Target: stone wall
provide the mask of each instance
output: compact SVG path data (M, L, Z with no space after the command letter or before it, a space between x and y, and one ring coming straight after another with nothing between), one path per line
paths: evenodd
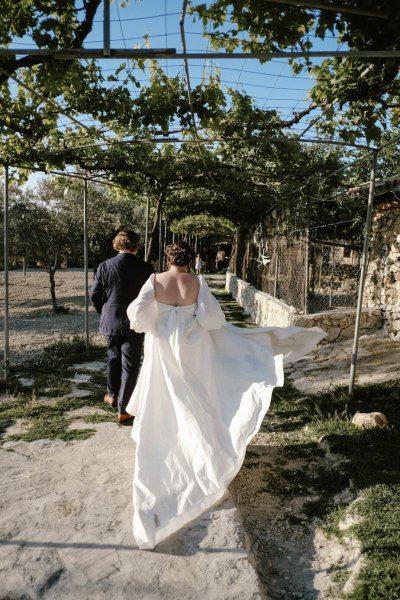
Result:
M369 307L382 307L385 324L385 328L390 336L400 340L400 201L395 199L377 203L374 212L371 230L370 260L368 266L364 296L364 306Z
M325 339L326 342L332 342L342 338L353 338L355 329L356 309L342 308L325 312L308 315L295 315L292 324L297 326L306 327L319 327L329 334ZM383 316L381 308L369 308L371 309L364 308L361 313L360 334L367 334L380 329L383 325Z
M226 289L252 318L259 326L282 326L295 325L305 327L317 326L328 332L328 336L324 340L330 342L342 338L353 337L356 313L355 309L340 309L309 315L300 314L300 311L265 293L261 292L249 284L240 279L228 271L226 277ZM365 308L362 312L360 328L362 333L367 333L382 327L383 321L382 308Z
M261 326L286 326L292 324L292 319L294 315L298 313L297 309L265 293L258 290L250 284L244 281L228 271L226 275L226 289L236 300L242 307L246 313L250 315L255 323Z

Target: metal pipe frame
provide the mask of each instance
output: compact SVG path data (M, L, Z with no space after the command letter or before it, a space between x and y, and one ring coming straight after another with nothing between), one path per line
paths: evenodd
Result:
M53 175L65 177L69 177L74 179L85 180L102 185L113 187L120 189L124 189L122 186L108 181L100 180L87 176L75 173L70 173L66 171L47 170L39 168L29 166L13 165L9 165L13 168L43 173L47 175Z
M68 150L75 150L96 147L119 145L153 144L172 144L179 143L183 144L212 143L216 143L231 142L232 140L225 138L204 138L192 139L172 138L168 138L138 139L97 142L76 146L64 146ZM340 146L370 150L375 148L362 144L340 141L342 140L329 140L318 138L304 138L300 137L286 138L269 136L265 137L253 136L251 137L241 137L240 141L265 143L266 141L277 142L297 141L305 143L317 144L324 143L330 145ZM64 150L54 150L55 153L59 153Z
M342 13L346 13L369 17L372 17L380 19L390 19L389 15L376 11L372 11L361 9L345 7L338 4L332 4L328 5L314 0L266 0L277 4L296 6L313 10L325 11L330 11Z
M315 58L345 57L362 58L395 58L400 56L400 50L380 50L316 51L238 52L231 53L225 52L198 52L178 53L175 48L153 49L110 49L110 55L104 55L104 50L99 48L95 49L59 49L55 50L49 49L9 48L0 48L0 56L37 56L50 57L56 60L91 59L114 59L118 58L125 59L162 59L166 60L173 59L183 60L226 59L230 60L259 59L268 60L272 59Z
M9 376L10 365L9 356L9 243L9 197L9 169L8 165L4 165L4 187L3 191L4 195L4 379L7 380Z
M162 233L162 208L160 208L159 215L159 243L158 262L159 272L161 273L163 269L163 254Z
M368 260L368 255L371 225L372 219L375 183L377 166L378 150L372 152L372 160L369 189L367 211L364 236L364 241L361 259L361 267L359 287L357 303L355 327L352 351L349 384L349 397L353 397L356 372L358 349L359 336L363 299Z
M148 257L148 250L149 232L149 228L150 208L150 200L149 196L147 196L146 209L146 214L145 235L145 251L144 260L147 261Z
M103 56L106 57L110 55L110 0L103 0Z
M84 241L83 245L84 253L84 277L85 285L84 283L85 297L85 347L87 352L90 346L89 341L89 296L88 273L88 182L86 178L84 179L83 198L83 225Z

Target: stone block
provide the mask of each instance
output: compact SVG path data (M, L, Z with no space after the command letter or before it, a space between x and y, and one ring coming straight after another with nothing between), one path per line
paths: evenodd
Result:
M339 338L341 331L340 327L328 327L327 332L328 334L326 338L325 337L325 341L330 342L337 340Z
M400 330L400 319L396 319L398 320L394 320L389 326L391 330L391 331L395 332L399 332Z
M357 412L352 419L352 423L357 426L361 428L367 428L386 427L388 426L388 422L386 417L383 413L379 412L363 413Z

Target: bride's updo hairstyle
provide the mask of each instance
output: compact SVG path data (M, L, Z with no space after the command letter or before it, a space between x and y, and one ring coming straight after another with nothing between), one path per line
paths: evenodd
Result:
M195 253L191 246L185 242L181 241L178 241L174 243L167 246L165 252L166 258L169 265L182 266L189 266L193 262L195 257Z

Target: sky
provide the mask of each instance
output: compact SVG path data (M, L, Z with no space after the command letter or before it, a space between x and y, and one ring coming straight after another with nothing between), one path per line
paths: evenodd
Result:
M210 72L216 67L220 70L220 75L223 86L247 93L258 107L268 109L277 109L285 120L290 118L294 111L302 110L308 106L307 94L312 86L312 81L306 72L295 78L286 59L273 60L264 64L254 59L235 59L213 60L189 60L189 73L192 87L199 84L205 73ZM183 0L132 0L126 8L119 7L117 1L111 4L111 46L122 48L145 47L144 36L148 36L152 48L172 47L181 53L182 47L179 23ZM202 23L193 21L193 15L187 14L185 21L186 44L188 52L212 51L202 33ZM98 20L85 46L90 47L99 47L102 43L102 22ZM159 62L169 74L173 75L179 70L183 75L183 61L172 60ZM336 49L337 45L334 39L326 39L323 45L324 49ZM300 133L315 114L304 120L304 124L295 128ZM105 69L111 68L113 61L101 61ZM146 82L145 74L138 79ZM132 87L134 96L138 91ZM315 48L322 47L320 41Z
M223 85L246 93L253 98L255 105L262 108L279 110L284 119L289 118L293 112L303 109L308 105L307 94L312 84L312 80L306 72L294 77L286 59L275 59L264 64L255 59L207 60L189 60L191 85L196 86L203 77L204 73L218 66ZM120 1L111 2L111 48L125 48L146 47L145 38L147 34L151 48L176 48L177 52L182 51L179 23L183 0L130 0L126 7L120 7ZM207 40L202 37L202 26L200 22L193 22L193 16L187 13L185 21L187 51L213 51L208 46ZM99 6L93 29L85 41L85 48L101 48L103 41L103 7ZM183 72L183 61L173 59L168 61L164 60L159 62L171 76L178 71ZM313 40L316 49L337 49L336 40L327 38L324 42ZM99 60L106 75L112 73L121 61L109 60ZM31 39L27 38L13 42L13 46L34 46ZM138 78L141 83L146 83L146 75L139 72ZM130 89L132 95L138 94L133 84ZM298 129L304 128L301 124Z
M255 59L203 59L189 61L189 74L192 88L198 85L204 76L215 68L219 68L222 85L248 94L253 100L255 106L265 109L277 109L283 119L290 119L295 111L300 111L306 108L309 103L307 96L313 82L306 72L294 77L287 59L276 59L263 64ZM112 48L130 48L145 47L149 43L151 48L175 48L177 52L182 52L182 46L179 22L183 0L130 0L126 6L121 6L121 1L113 1L110 8L111 18L111 26L110 35ZM187 14L185 21L187 52L212 51L202 33L202 23L193 21L193 15ZM85 48L101 48L103 44L103 6L99 6L93 29L85 41ZM174 75L178 72L184 74L184 65L182 60L160 60L160 64L170 76ZM103 59L99 61L105 75L113 73L122 60ZM336 40L332 37L323 41L313 40L316 49L328 50L337 48ZM316 110L291 129L294 133L301 134L307 126L310 120L315 118L317 114ZM33 40L28 37L14 41L13 46L34 47ZM134 74L141 83L146 84L147 74L136 70ZM66 127L71 124L67 117L60 116L60 127ZM133 98L139 93L132 83L129 88ZM80 119L88 124L93 120L87 115L82 115ZM315 133L311 129L307 136L315 137ZM124 72L119 76L123 80ZM82 4L78 0L77 7Z

